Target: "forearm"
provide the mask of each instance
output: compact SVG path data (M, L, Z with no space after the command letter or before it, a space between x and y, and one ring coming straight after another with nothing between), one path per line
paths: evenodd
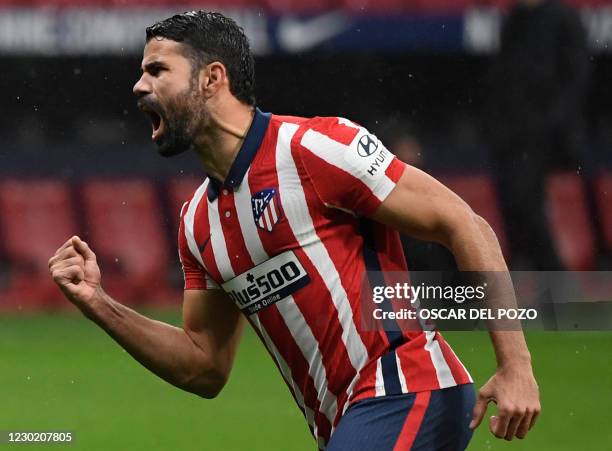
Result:
M495 233L485 220L474 214L469 214L461 226L455 228L456 232L450 234L449 246L456 260L459 270L464 271L472 271L484 273L493 282L488 286L495 286L495 293L491 293L490 302L497 308L511 309L517 307L513 285ZM506 367L511 364L530 363L530 356L521 327L519 320L510 323L501 324L497 322L490 324L490 334L499 367Z
M185 330L144 316L120 303L115 301L100 288L91 302L78 307L90 319L97 324L142 365L166 381L180 388L197 394L204 397L214 397L223 383L223 377L211 367L205 351L196 344Z

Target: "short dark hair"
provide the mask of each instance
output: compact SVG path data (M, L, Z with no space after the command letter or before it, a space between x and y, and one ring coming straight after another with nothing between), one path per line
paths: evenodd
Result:
M255 104L254 87L254 62L248 40L242 28L233 20L217 12L209 12L200 10L178 14L158 22L146 29L146 43L155 38L164 38L183 43L187 45L189 54L192 60L194 71L199 71L202 65L215 61L219 61L227 68L230 92L242 102L251 106Z

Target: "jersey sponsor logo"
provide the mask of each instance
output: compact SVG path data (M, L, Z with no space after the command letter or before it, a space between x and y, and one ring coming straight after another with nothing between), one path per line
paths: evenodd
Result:
M375 179L385 172L392 160L393 156L378 139L376 136L371 134L366 131L353 145L353 152L346 152L345 159L348 165L365 177L370 177ZM361 158L355 158L355 150Z
M384 164L390 154L385 148L382 148L371 164L367 170L368 174L373 176L381 169L384 171L389 164Z
M293 251L288 250L266 261L222 284L222 288L228 295L245 314L250 315L285 298L306 285L310 282L310 277Z
M282 211L280 207L280 197L276 188L269 188L258 192L252 195L251 201L254 220L256 225L260 228L269 232L271 232L274 227L282 217Z
M377 150L379 146L379 142L375 136L367 134L361 137L358 143L357 151L359 155L363 157L367 157L373 154Z

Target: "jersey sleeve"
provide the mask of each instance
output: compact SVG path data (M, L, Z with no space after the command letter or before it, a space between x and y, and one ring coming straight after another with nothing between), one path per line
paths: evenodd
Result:
M184 217L187 209L188 202L182 206L180 221L178 240L178 249L179 259L181 264L184 277L184 290L196 290L219 289L218 284L211 278L202 265L195 257L190 248L189 245L185 227L185 221Z
M318 196L327 206L347 210L358 215L369 216L379 207L393 189L401 176L406 165L392 154L375 135L371 134L368 130L342 118L316 118L306 129L301 137L298 150L303 169L312 183Z

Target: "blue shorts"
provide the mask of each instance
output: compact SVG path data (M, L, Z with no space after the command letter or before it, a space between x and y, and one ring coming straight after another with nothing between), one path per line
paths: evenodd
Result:
M356 403L348 409L341 419L326 448L327 451L461 451L466 448L473 433L468 427L470 422L475 401L475 393L472 383L444 389L367 399Z

